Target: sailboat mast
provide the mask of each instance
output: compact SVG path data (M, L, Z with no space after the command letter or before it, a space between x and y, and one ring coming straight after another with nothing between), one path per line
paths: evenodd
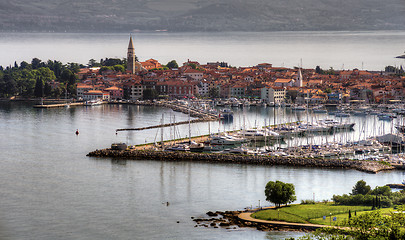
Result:
M164 132L163 131L164 127L163 129L164 121L164 113L162 113L161 126L162 126L161 129L161 148L163 148L164 144L163 140L164 136Z

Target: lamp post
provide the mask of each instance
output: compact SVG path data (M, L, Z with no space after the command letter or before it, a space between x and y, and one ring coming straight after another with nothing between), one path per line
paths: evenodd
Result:
M330 227L331 225L331 217L332 213L330 213Z

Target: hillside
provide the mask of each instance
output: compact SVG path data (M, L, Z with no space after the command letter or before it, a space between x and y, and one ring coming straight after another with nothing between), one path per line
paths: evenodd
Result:
M4 0L0 2L0 31L26 31L89 32L125 32L138 30L147 31L153 31L159 29L165 29L169 31L253 31L306 30L378 30L405 29L405 0L389 0L385 1L369 0L338 1L332 0L253 0L249 1L233 0L114 0L22 0L18 1Z

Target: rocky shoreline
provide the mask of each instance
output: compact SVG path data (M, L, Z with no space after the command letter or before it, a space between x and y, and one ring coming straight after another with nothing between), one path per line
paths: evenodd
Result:
M265 165L277 165L297 167L333 168L342 169L352 169L369 173L377 173L381 171L391 170L395 169L393 166L373 161L338 159L305 158L279 157L240 155L231 154L209 153L174 152L165 151L147 150L121 150L104 149L100 150L96 150L87 154L87 156L94 157L104 157L125 159L138 160L136 159L149 160L172 161L191 161L198 162L219 163L242 164Z
M193 227L219 228L223 228L231 230L231 229L236 230L240 228L254 228L261 231L293 231L308 232L312 230L304 227L295 226L297 227L274 225L257 222L244 221L237 216L244 211L226 211L224 212L220 211L212 212L210 211L205 214L209 217L207 218L199 218L191 217L191 219L197 224Z

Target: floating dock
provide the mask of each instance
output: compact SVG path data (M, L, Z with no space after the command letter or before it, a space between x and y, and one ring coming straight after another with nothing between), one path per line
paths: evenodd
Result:
M83 106L84 103L82 102L78 102L80 103L70 103L54 104L43 104L35 105L32 107L37 108L58 108L70 106Z

